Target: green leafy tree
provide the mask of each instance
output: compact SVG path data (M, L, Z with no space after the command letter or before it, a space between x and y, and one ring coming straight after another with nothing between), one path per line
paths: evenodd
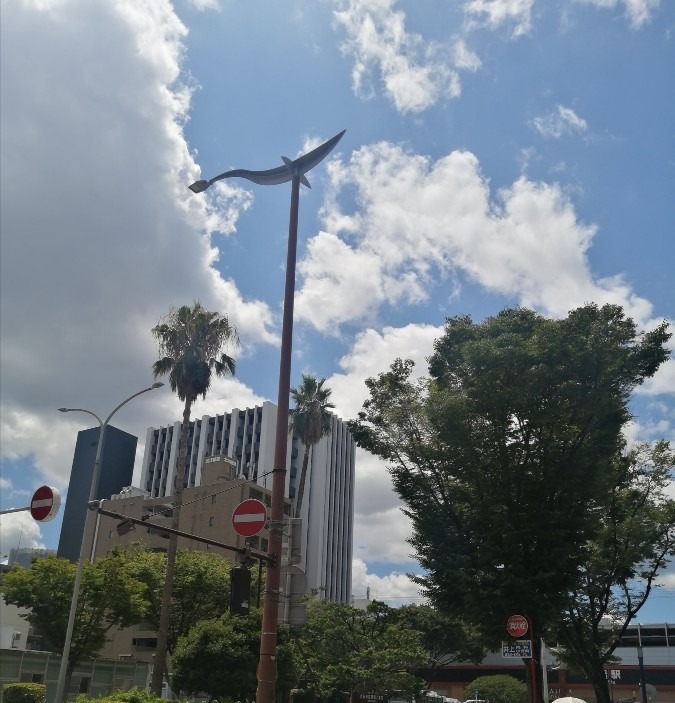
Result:
M188 434L192 406L199 396L205 398L214 374L220 376L235 373L235 359L223 352L225 345L238 342L236 329L230 324L226 316L206 310L198 301L192 307L186 306L171 310L165 319L151 330L159 345L159 359L152 365L155 378L168 375L170 387L184 403L183 417L178 452L172 521L172 529L179 529L180 510L186 477L189 473L186 463ZM162 602L162 607L158 633L157 648L151 686L151 692L160 695L165 667L173 581L178 537L171 534L168 545L166 574Z
M332 418L330 411L335 406L329 401L332 390L324 386L325 378L318 380L314 376L303 374L301 386L290 389L291 395L296 407L289 409L289 432L293 432L299 437L305 448L296 502L295 517L300 517L310 453L323 436L330 434Z
M239 617L226 614L216 621L202 621L180 640L172 660L173 673L171 683L174 690L190 696L204 691L213 699L232 701L250 701L255 699L257 683L256 673L263 611L254 608L247 617ZM289 645L290 634L287 626L279 625L277 655L279 677L277 684L278 690L288 693L295 682L295 670L292 651Z
M427 654L427 679L431 682L440 668L458 661L479 663L487 653L479 635L474 628L456 617L447 616L431 606L413 604L400 607L395 612L398 624L405 629L419 632L422 638L421 642Z
M108 632L113 626L128 627L142 620L145 609L144 585L130 575L123 560L114 555L84 565L66 675L66 691L75 665L84 659L94 657L105 644ZM44 559L35 560L30 569L15 567L5 575L2 587L5 602L30 610L24 617L56 652L63 651L75 578L76 565L64 559L51 556Z
M675 457L667 442L659 442L652 447L644 443L617 458L614 467L614 479L607 487L608 503L601 517L601 527L592 544L588 560L580 567L578 585L570 594L563 616L555 630L555 636L561 647L557 655L570 666L583 672L592 683L598 703L610 703L611 697L605 671L615 660L613 653L631 621L635 619L654 587L654 581L675 553L675 500L668 497L667 491L675 464Z
M508 309L475 325L468 317L448 318L443 336L437 340L429 364L429 379L412 380L413 362L397 360L388 371L366 382L370 395L351 428L358 445L387 460L396 490L403 500L414 527L411 543L426 574L418 580L439 610L463 617L481 632L487 645L497 646L504 633L505 621L512 613L528 614L534 627L536 658L542 632L556 623L578 581L579 569L588 562L606 505L613 463L623 448L622 428L630 418L628 403L632 391L655 372L667 358L667 323L641 335L619 307L587 305L558 320L548 320L526 309ZM541 692L541 681L529 682Z
M173 581L172 597L167 639L167 651L172 654L179 638L185 635L201 621L217 619L229 609L230 575L232 564L220 555L202 551L177 549ZM144 597L147 605L143 619L157 631L160 625L163 587L166 571L167 557L165 553L151 551L138 542L124 554L130 574L145 586Z
M366 610L357 609L345 604L312 600L308 605L306 622L299 632L294 644L297 654L299 678L305 688L324 700L339 692L389 694L393 692L405 697L416 695L426 688L426 682L417 673L428 661L423 647L421 633L398 625L396 613L385 604L373 601Z
M465 690L465 697L470 698L487 701L489 703L527 703L528 699L527 694L527 687L524 683L513 677L508 675L492 675L477 677Z

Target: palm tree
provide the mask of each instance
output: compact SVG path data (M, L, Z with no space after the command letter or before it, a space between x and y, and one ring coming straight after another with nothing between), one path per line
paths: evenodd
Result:
M157 340L159 348L159 359L152 365L155 378L167 375L171 388L184 403L183 416L176 468L172 529L179 529L179 521L185 477L188 436L192 406L199 396L205 397L214 374L218 376L235 373L235 360L221 350L228 343L238 344L237 331L229 322L227 317L205 309L199 301L195 301L192 307L186 306L171 309L169 313L151 332ZM172 534L168 544L166 570L152 682L152 692L160 696L165 668L173 581L178 537Z
M314 445L318 443L323 436L330 434L332 414L328 411L335 407L329 400L332 390L324 386L325 378L318 380L314 376L303 374L301 386L292 388L290 392L296 407L289 410L289 432L296 434L302 442L305 448L296 504L295 517L300 517L310 451Z

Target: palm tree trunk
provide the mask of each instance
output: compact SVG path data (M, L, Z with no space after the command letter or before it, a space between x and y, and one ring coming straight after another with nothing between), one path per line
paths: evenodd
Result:
M306 478L308 466L309 454L311 450L311 446L305 448L305 452L303 457L303 461L300 480L298 488L298 493L296 503L295 518L300 518L300 514L301 510L304 492Z
M170 534L167 555L166 572L163 590L156 650L150 692L160 697L166 665L173 581L174 577L177 548L178 535ZM171 527L177 531L180 527L180 512L183 496L185 464L187 453L187 445L190 421L191 401L186 398L185 402L177 462L172 520Z

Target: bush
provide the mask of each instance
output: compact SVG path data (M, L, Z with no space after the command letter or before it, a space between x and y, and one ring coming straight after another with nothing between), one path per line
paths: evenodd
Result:
M46 703L46 685L37 683L12 683L4 686L3 691L3 699L4 703Z
M156 696L136 687L125 691L119 690L111 692L108 696L104 696L93 698L85 694L81 694L76 697L75 703L91 703L93 700L96 703L167 703L160 697Z
M526 684L511 676L505 675L495 675L493 676L484 676L476 678L465 690L465 695L466 699L475 698L493 703L526 703L527 697L527 688Z

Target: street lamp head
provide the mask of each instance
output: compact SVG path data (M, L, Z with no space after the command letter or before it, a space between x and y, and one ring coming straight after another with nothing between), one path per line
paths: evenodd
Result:
M203 180L199 180L187 187L193 192L196 193L200 193L205 191L210 185L209 181Z
M58 408L58 411L63 413L68 412L68 408L64 407L60 407L62 408Z
M164 386L165 384L162 382L154 382L151 387L152 389L156 389Z

